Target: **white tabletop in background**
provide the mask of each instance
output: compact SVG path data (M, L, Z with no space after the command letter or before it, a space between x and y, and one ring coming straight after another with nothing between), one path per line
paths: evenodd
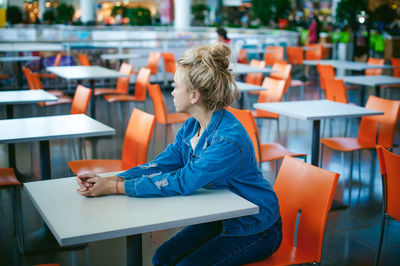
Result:
M3 62L9 62L26 61L36 61L42 59L38 56L15 56L13 57L0 57L0 61Z
M400 84L400 78L389 76L382 75L372 76L358 75L360 76L336 76L335 79L342 79L344 82L354 84L369 86L390 85L396 84Z
M71 245L106 239L114 238L160 230L249 215L258 213L258 207L252 203L227 190L209 190L201 189L188 196L160 197L148 198L134 198L122 195L114 195L94 198L79 196L76 191L77 187L75 177L25 183L23 187L42 217L61 246Z
M17 90L13 91L0 91L0 105L19 104L28 104L42 102L53 101L57 101L57 97L43 90Z
M262 103L258 103L254 104L255 108L264 110L300 119L307 120L317 120L329 118L359 117L364 116L383 114L383 112L369 109L362 107L350 104L344 104L336 102L325 100L313 100L309 101L290 101L284 102Z
M339 60L333 60L328 59L324 60L304 60L303 63L305 65L311 65L315 66L318 64L329 64L333 66L335 68L339 68L351 70L361 71L367 69L392 69L393 67L394 66L386 65L377 65L369 64L362 62L358 62Z
M66 115L50 116L26 118L0 120L0 143L13 143L37 141L59 139L98 136L115 135L115 130L114 129L93 119L88 116L81 114L75 115Z
M132 54L103 54L101 55L101 59L106 60L114 60L127 59L131 59L140 58L143 56L139 54L135 54L131 53Z
M28 42L24 43L0 43L0 51L7 51L22 52L41 51L60 51L64 50L63 46L62 44L52 43L33 43Z
M230 67L232 70L232 74L239 74L258 73L269 73L273 72L272 68L270 67L266 68L262 68L252 67L246 64L234 63L236 64L231 64Z
M243 82L236 81L236 83L240 92L253 91L260 91L265 90L265 88L251 84L250 84Z
M53 73L60 77L70 80L91 79L114 78L124 77L128 76L119 72L115 70L110 69L99 66L62 66L56 67L47 67L46 70L51 73Z
M269 50L258 48L242 48L244 49L249 53L273 53L276 51L274 50Z

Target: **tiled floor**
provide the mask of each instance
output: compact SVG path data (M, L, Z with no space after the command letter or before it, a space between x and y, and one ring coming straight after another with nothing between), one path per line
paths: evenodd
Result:
M381 178L379 174L379 166L372 164L371 152L362 152L362 179L360 184L355 170L353 188L351 199L351 207L344 210L333 211L329 213L322 256L322 265L373 265L379 238L379 229L382 193ZM11 231L10 199L9 193L3 189L0 193L0 265L32 265L42 263L58 262L62 265L87 265L86 251L90 250L90 265L125 265L125 239L121 238L89 243L88 249L70 250L55 250L29 254L22 256L18 254L15 238ZM86 140L87 151L90 157L92 144L97 142L98 158L107 158L120 157L124 130L130 112L135 104L124 104L125 122L121 123L116 112L109 113L106 103L102 99L98 99L98 119L116 128L117 132L116 138L101 138L94 142ZM280 122L282 143L294 151L309 152L311 145L311 122L281 117ZM38 157L38 144L21 143L17 145L18 168L25 176L22 181L26 182L38 180L40 175L37 167ZM330 170L340 172L341 176L334 198L349 204L348 177L348 158L344 158L345 166L341 165L341 157L339 153L326 150L324 157L324 167ZM390 221L384 242L381 263L385 265L400 265L400 222ZM52 177L57 178L71 176L67 166L67 161L73 159L68 140L51 141ZM178 229L145 234L143 240L144 265L150 265L152 254L157 246L175 233ZM24 228L26 235L41 229L43 223L39 215L25 194L23 192L23 206ZM152 158L164 148L164 127L157 127L156 139L152 140L148 158ZM260 133L263 142L275 140L275 123L264 122ZM16 108L16 117L31 116L33 106L20 106ZM274 164L265 163L263 167L265 177L273 183ZM52 108L40 111L41 114L69 113L69 105L61 108ZM0 167L8 166L6 145L0 145ZM335 120L333 126L333 135L343 134L344 120ZM305 96L309 99L319 97L314 88L307 88ZM168 138L170 143L180 126L176 126L168 129ZM169 111L173 111L170 93L166 91L165 96ZM356 134L359 120L355 119L351 121L352 135ZM147 112L152 112L152 104L148 99L146 106ZM398 92L392 91L392 98L400 99ZM1 118L5 118L5 111L3 107L0 111ZM349 95L357 102L357 93ZM395 142L399 143L398 129ZM395 148L395 152L399 152L399 148ZM295 90L292 96L296 96Z

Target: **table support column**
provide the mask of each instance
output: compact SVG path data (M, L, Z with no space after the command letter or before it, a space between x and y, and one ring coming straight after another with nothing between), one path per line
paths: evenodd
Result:
M380 97L381 97L380 94L380 85L375 85L375 93L374 91L375 95L375 96Z
M91 115L94 120L96 116L95 111L96 113L95 98L95 94L94 96L95 90L95 82L94 80L90 80L90 87L92 91L92 94L90 102L91 102Z
M50 148L49 141L47 140L45 141L40 141L40 170L41 180L47 180L51 178L51 171L50 152Z
M126 241L127 241L126 245L127 249L126 251L127 261L127 265L130 266L141 266L142 264L142 235L140 234L136 234L138 235L133 235L127 236Z
M311 164L317 166L318 166L319 155L319 151L320 133L320 120L313 120L312 139L312 143L311 160Z
M12 144L8 144L8 153L9 167L16 169L16 162L15 158L16 153L15 149L15 145L13 142ZM6 105L6 115L7 119L11 119L14 118L14 109L13 105L9 104L10 105Z

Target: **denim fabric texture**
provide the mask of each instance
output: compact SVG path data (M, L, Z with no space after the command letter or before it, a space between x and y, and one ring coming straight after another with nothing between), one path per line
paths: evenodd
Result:
M246 131L239 121L228 111L224 109L213 113L211 120L201 136L195 149L193 150L189 140L198 132L199 124L195 119L189 118L182 126L173 144L171 144L151 162L130 169L118 175L125 179L125 190L127 195L135 197L143 197L187 195L200 188L215 189L227 189L257 205L259 209L259 214L224 220L222 234L233 236L253 235L264 231L273 225L280 216L278 200L270 184L263 178L262 171L258 168L253 145Z
M274 253L279 248L282 238L282 224L280 219L272 226L263 232L254 235L246 236L227 236L221 235L222 225L221 221L190 226L184 229L172 238L161 245L156 251L153 257L153 265L179 265L181 266L186 265L190 266L201 265L241 265L258 261L268 257Z

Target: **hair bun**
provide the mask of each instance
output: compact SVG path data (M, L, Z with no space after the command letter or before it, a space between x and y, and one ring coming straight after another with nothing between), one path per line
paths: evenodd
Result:
M231 52L230 48L226 45L222 43L219 42L215 44L210 46L209 47L209 51L208 56L210 57L208 61L213 61L213 65L217 65L217 68L228 69L230 62L230 58Z

